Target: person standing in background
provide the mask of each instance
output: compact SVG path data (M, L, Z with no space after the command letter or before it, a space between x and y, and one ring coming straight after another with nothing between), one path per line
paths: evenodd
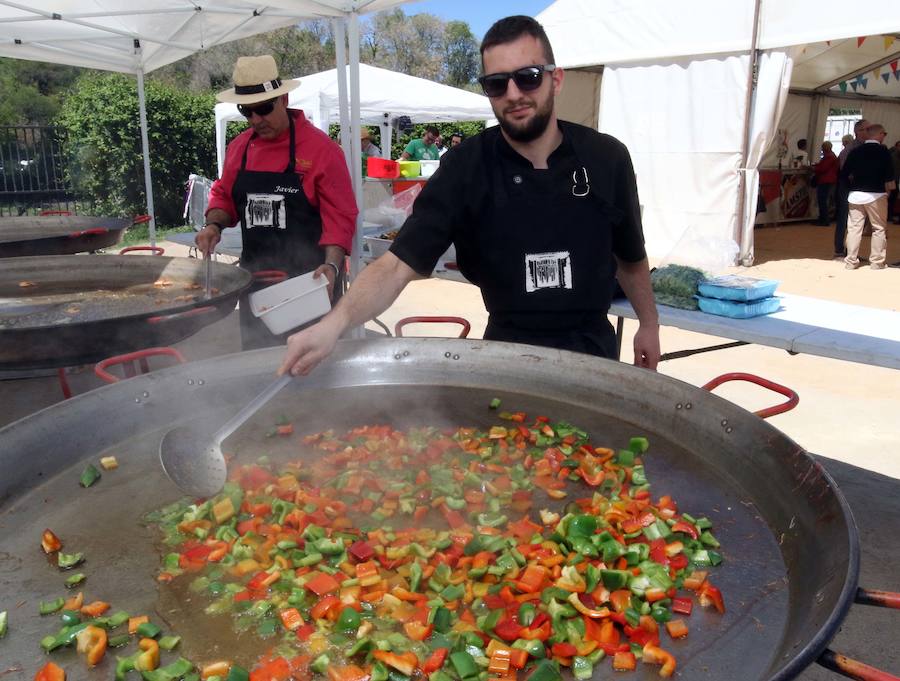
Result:
M845 243L849 208L847 198L850 189L844 180L843 175L839 175L835 199L835 214L834 253L835 259L843 259L848 254ZM854 126L855 139L847 140L845 135L843 148L838 158L840 167L842 170L850 152L866 140L866 132L869 122L865 119L860 119Z
M870 124L866 132L866 142L856 147L848 156L840 174L847 180L850 191L848 195L849 215L847 238L847 255L844 261L846 270L856 270L859 266L858 254L866 217L872 222L872 233L869 260L871 270L880 270L886 268L886 238L887 193L895 187L894 173L889 150L882 144L887 132L881 124Z
M894 224L900 224L900 140L898 140L890 150L894 174L895 188L889 193L888 200L888 220L893 219Z
M438 130L434 125L430 125L425 128L425 133L421 139L414 139L409 142L402 153L400 159L405 160L419 161L424 160L439 160L439 151L436 142L440 135Z
M832 152L832 144L829 140L821 144L822 157L813 167L816 184L816 190L819 214L816 225L825 226L830 225L829 212L829 200L832 196L838 179L839 163L837 156Z

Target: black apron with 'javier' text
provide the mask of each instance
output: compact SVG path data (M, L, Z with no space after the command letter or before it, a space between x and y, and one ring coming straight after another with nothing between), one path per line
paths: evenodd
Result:
M240 168L232 189L232 196L240 221L242 236L241 265L252 272L267 270L282 270L292 277L312 271L325 262L325 251L319 244L322 232L322 223L319 211L310 204L302 187L303 175L296 172L295 127L293 117L289 116L289 155L284 172L273 172L246 170L247 152L253 137L244 149ZM261 321L252 315L245 295L240 302L240 312L243 349L249 349L280 344L282 339L271 334Z
M503 157L512 151L501 152L492 174L492 194L488 211L468 235L468 246L457 245L458 263L462 272L480 286L490 317L484 338L538 345L616 358L615 335L607 317L615 274L615 263L612 252L612 217L617 211L591 191L589 173L569 148L555 162L552 154L549 169L539 170Z

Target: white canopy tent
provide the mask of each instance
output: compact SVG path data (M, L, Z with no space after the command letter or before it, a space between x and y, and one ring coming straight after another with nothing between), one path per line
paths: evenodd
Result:
M376 12L404 3L409 0L269 0L264 4L243 0L30 0L26 3L0 0L0 56L65 64L135 74L138 86L145 177L151 241L155 241L155 230L143 79L144 74L196 52L226 42L291 25L305 19L330 18L334 20L338 67L342 76L338 86L342 121L348 121L357 113L359 98L358 68L359 62L359 34L358 17L361 13ZM362 190L359 170L360 142L349 137L343 141L359 203ZM349 93L344 73L349 60Z
M894 97L895 76L881 77L896 72L900 46L889 39L900 30L900 3L887 3L872 13L850 12L841 0L684 0L674 3L657 0L558 0L537 17L547 30L559 67L586 69L594 78L581 78L576 92L563 93L569 101L592 88L602 73L596 123L598 129L620 138L631 150L641 195L648 253L664 257L689 229L693 239L714 246L731 239L740 245L740 262L749 265L753 260L753 230L759 166L780 122L792 85L818 94L820 111L843 90L862 90L846 83L869 72L870 85L882 80L887 97ZM879 116L865 114L886 123L895 103L883 96L878 100ZM876 36L859 44L858 36Z
M400 115L408 116L413 123L485 120L493 118L493 113L488 99L482 95L419 78L364 64L359 64L360 101L358 121L363 125L376 125L381 127L382 152L387 158L389 154L393 120ZM325 71L300 77L301 86L289 93L289 106L304 111L308 119L326 133L330 124L340 122L338 69ZM215 106L218 170L221 175L224 159L227 121L244 120L234 104L220 103Z

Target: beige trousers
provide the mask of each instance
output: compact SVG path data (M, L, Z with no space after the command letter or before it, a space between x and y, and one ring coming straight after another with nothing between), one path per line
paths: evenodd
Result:
M881 265L885 263L886 257L886 230L887 196L883 196L875 201L865 204L849 204L849 214L846 239L847 251L845 263L855 266L859 264L858 256L866 217L868 216L872 226L872 231L869 261L871 265Z

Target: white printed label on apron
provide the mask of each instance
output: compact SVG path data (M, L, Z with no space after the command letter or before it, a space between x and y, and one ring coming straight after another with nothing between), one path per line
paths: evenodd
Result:
M572 274L570 253L566 251L548 253L530 254L525 254L525 272L526 292L530 293L538 290L552 288L561 288L572 289Z
M245 223L247 229L264 227L271 228L286 229L285 196L280 194L259 194L249 193L247 197L247 202L245 212Z

